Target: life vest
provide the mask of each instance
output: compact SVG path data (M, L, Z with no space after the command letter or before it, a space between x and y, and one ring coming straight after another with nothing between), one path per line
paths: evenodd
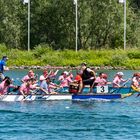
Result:
M92 78L90 77L94 77L94 73L91 71L92 72L87 71L87 67L83 72L81 78L82 76L82 80L86 80Z
M131 85L131 87L134 91L139 92L140 92L140 88L138 88L133 85Z

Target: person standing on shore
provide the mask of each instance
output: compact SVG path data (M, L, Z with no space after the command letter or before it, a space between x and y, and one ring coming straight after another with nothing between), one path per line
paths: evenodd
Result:
M3 80L5 76L4 75L4 71L10 70L9 69L6 65L6 60L7 62L8 58L7 56L3 56L2 59L1 61L0 59L0 81L2 81Z

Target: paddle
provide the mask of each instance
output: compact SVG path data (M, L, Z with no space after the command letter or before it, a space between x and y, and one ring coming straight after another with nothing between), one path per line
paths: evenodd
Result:
M33 92L34 91L30 92L31 93L26 95L22 93L21 94L23 95L23 99L20 101L24 101L28 100L29 101L30 100L31 102L32 98L31 99L32 95L37 94L35 93L39 91Z
M35 99L37 97L31 96L35 94L36 93L32 92L34 94L28 94L27 96L23 96L25 97L21 100L23 101L27 101L25 100L30 101L31 101ZM43 97L46 93L47 95L48 93L48 97L47 98L51 96L51 94L57 94L57 92L54 92L50 93L44 89L42 88L37 89L40 90L44 92L45 94L42 94ZM38 91L37 90L37 92L38 92Z
M64 87L57 87L57 88L53 90L56 92L64 92L65 91Z
M21 93L23 95L23 98L22 101L28 100L29 101L29 100L32 100L31 96L32 97L32 95L35 95L40 90L43 91L45 94L50 94L48 91L42 88L38 87L36 88L37 90L33 90L32 92L30 92L31 93L26 95L24 93ZM35 92L34 92L35 91Z
M17 92L15 91L19 90L20 86L17 86L17 87L11 90L10 92Z
M49 94L49 92L42 88L39 89L45 93L45 94Z
M137 93L139 94L135 97L139 97L140 95L140 93Z
M140 92L139 94L135 97L139 97L140 96Z
M119 89L116 89L109 93L111 94L115 92L116 91L118 92L117 93L125 86L127 82L131 80L132 79L127 79L123 84L120 88L119 86ZM117 91L117 90L118 90L119 91Z
M20 101L32 101L33 100L32 95L33 94L28 94L30 95L24 96L24 98Z

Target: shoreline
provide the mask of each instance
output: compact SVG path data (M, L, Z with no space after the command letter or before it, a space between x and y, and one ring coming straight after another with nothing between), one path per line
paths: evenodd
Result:
M47 69L54 69L63 70L64 69L75 70L79 69L80 66L75 67L67 66L52 66L48 65L44 66L27 66L21 65L23 66L9 66L10 69L20 69L21 70L28 69L26 70L31 69L36 69L40 70ZM116 66L112 67L114 66L88 66L92 69L97 70L127 70L129 69L124 66L118 66L120 67Z

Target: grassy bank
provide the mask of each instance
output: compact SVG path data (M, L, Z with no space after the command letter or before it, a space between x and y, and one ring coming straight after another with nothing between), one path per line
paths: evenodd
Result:
M0 45L0 56L7 55L9 58L9 60L7 64L10 66L22 66L20 65L31 66L35 65L42 66L48 65L55 66L71 66L73 67L78 65L82 62L86 62L91 66L106 66L121 67L125 67L128 69L140 69L140 50L138 49L130 49L125 51L123 50L118 49L114 50L85 50L81 50L76 53L76 52L71 50L57 51L52 50L45 46L39 46L37 47L33 50L29 52L16 49L7 50L6 46L2 45Z

